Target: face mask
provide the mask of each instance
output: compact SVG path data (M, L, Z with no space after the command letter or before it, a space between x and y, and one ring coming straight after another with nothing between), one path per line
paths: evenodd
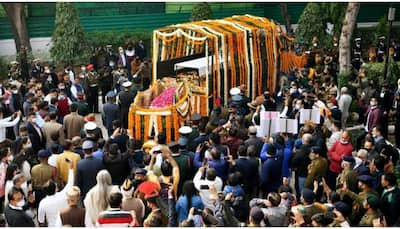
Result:
M60 100L64 100L65 96L64 95L60 95L59 98Z
M313 46L316 47L317 47L317 43L314 43Z
M82 71L86 71L86 68L84 67L81 68Z
M295 88L290 88L290 94L293 94L297 92L297 89Z
M23 198L21 201L17 202L17 207L21 207L21 208L25 205L25 201Z
M109 63L110 67L114 67L115 65L115 63L113 62L111 62Z
M29 143L25 145L25 148L31 148L33 146L31 145L33 144Z
M314 154L309 154L309 158L310 160L314 160L315 158Z
M376 106L377 105L376 102L370 102L371 107L372 106Z
M64 87L66 86L60 86L59 89L61 89L61 90L66 88Z
M37 119L35 117L34 119L33 117L32 122L36 123Z
M300 110L301 109L301 105L296 104L295 107L295 109Z
M385 93L383 92L381 92L380 95L381 98L383 98Z
M340 143L343 144L348 144L349 142L344 140L340 140Z

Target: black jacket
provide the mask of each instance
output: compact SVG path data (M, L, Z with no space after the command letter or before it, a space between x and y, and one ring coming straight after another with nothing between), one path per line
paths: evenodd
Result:
M115 155L108 152L104 152L103 159L104 165L106 169L110 174L112 179L112 183L115 185L121 185L130 172L128 160L129 156L127 153L122 153L124 154L119 153Z
M77 185L81 190L82 194L82 198L83 200L86 194L92 187L96 185L96 177L98 172L104 168L102 160L97 159L92 156L88 156L81 160L77 163Z
M7 223L9 227L35 227L34 223L31 217L26 214L23 210L19 210L11 208L9 205L7 205L4 211Z

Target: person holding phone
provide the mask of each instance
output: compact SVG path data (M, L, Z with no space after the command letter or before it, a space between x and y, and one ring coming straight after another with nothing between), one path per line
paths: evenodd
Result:
M207 168L207 164L205 164L201 167L200 167L195 176L193 179L194 185L196 189L199 193L200 197L206 208L209 208L214 211L215 209L214 201L216 201L211 198L211 193L210 189L214 187L217 191L222 191L223 182L222 182L221 178L217 176L216 171L214 168Z

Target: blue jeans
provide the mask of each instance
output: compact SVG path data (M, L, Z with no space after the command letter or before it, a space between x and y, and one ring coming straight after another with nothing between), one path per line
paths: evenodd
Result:
M299 175L298 180L298 189L300 193L299 194L300 197L303 190L306 179L306 177L300 177Z

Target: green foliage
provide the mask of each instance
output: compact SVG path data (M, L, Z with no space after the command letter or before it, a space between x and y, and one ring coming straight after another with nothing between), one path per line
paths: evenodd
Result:
M341 32L342 24L345 15L347 4L345 3L315 3L311 2L307 4L298 20L298 27L296 31L296 38L298 42L305 44L311 44L313 36L317 36L318 37L320 45L330 47L332 44L332 38L326 31L328 22L334 25L333 35L337 36L339 38Z
M376 27L375 36L375 43L378 43L378 38L381 36L385 36L387 39L389 31L388 30L388 24L387 15L385 14L384 16L380 18Z
M76 64L84 62L87 62L89 55L89 51L85 37L85 34L80 24L80 20L76 10L73 5L69 2L56 2L56 8L55 29L53 33L52 40L53 44L50 51L52 57L54 61L59 62L70 64Z
M193 5L192 12L191 21L198 21L210 19L212 18L212 10L208 2L202 2L201 3L197 3Z
M130 41L135 43L141 40L143 41L149 53L151 45L152 39L152 31L114 31L99 31L97 32L91 32L87 33L87 39L92 49L96 47L104 47L107 45L111 44L115 49L120 46L124 46Z
M367 64L366 63L365 68L367 72L367 76L369 80L373 80L378 83L377 87L381 86L384 80L383 74L384 72L384 64L383 62L381 63L373 63ZM389 85L397 85L397 80L400 75L400 68L398 63L396 62L391 58L389 58L388 67L387 81L389 82Z
M338 84L339 88L345 87L349 87L349 83L350 73L346 72L342 73L341 72L338 76Z

